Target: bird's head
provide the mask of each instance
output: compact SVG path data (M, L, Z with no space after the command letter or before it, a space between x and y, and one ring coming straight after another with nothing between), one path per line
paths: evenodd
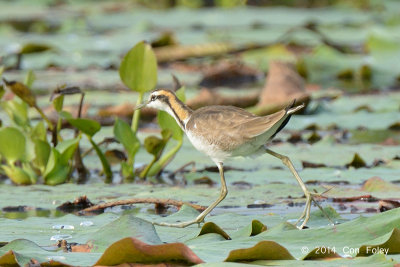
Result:
M147 107L153 108L161 110L166 111L171 107L171 103L173 103L176 98L175 94L171 91L166 89L157 89L152 92L149 97L147 101L136 107L136 109L138 109L146 106Z

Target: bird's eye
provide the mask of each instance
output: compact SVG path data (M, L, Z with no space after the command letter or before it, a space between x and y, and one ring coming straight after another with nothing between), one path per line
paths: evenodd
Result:
M151 98L151 101L154 101L156 98L157 97L153 95Z

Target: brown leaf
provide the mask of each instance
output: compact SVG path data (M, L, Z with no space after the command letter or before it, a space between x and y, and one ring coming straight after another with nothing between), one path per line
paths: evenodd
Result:
M109 246L98 261L95 264L95 266L102 265L116 265L126 263L141 263L145 264L156 263L168 263L197 264L204 263L189 247L182 243L169 243L158 245L149 245L135 238L127 237L116 242Z
M112 150L107 150L104 154L110 164L118 164L122 161L126 161L127 159L127 157L124 152L117 149L110 149Z
M105 108L99 109L98 114L99 116L103 117L112 116L125 117L132 116L134 108L134 105L128 102L125 102L125 103L115 106L110 106Z
M302 77L298 73L295 68L294 64L278 61L272 61L270 64L269 70L265 85L260 96L258 106L267 106L272 104L276 105L280 107L285 107L293 101L293 99L297 99L299 103L304 102L308 103L310 98L310 97L305 87L305 83Z
M362 187L362 190L368 192L374 192L378 191L382 192L391 191L400 191L400 186L398 186L392 183L386 181L379 177L375 176L370 178L366 181L365 182Z
M394 123L387 128L390 130L400 131L400 122L395 122L397 123Z
M306 161L302 161L302 164L303 168L319 168L328 167L324 164L320 163L314 163Z
M203 79L200 81L199 85L207 88L211 88L225 86L234 88L242 86L247 83L254 83L261 77L262 73L256 69L245 65L241 62L237 61L223 61L209 67L205 70Z
M310 144L313 144L321 140L322 138L315 130L312 134L307 140Z
M244 108L252 106L256 104L258 100L258 94L251 94L244 96L224 96L214 91L208 90L210 89L203 88L198 95L194 98L187 101L187 105L194 110L204 106L213 105L230 105L239 107Z
M356 169L364 167L367 167L367 165L366 163L361 157L358 153L355 153L353 158L351 162L345 165L347 168L352 167L356 168Z
M25 102L31 107L35 107L36 105L36 98L34 94L30 91L32 90L22 83L15 81L8 81L4 78L3 77L3 81L6 88L11 91Z
M231 238L224 230L214 223L212 222L206 222L201 229L200 233L197 235L199 236L211 233L215 233L220 235L226 239L226 240L230 240Z
M215 182L208 177L208 176L205 176L198 178L193 181L195 185L196 184L205 184L209 186L211 186L215 185Z
M295 258L290 254L288 250L279 244L273 241L261 241L252 247L243 249L238 249L230 251L229 255L225 260L225 262L236 262L244 261L267 260L294 260Z
M379 144L386 146L396 146L400 145L400 143L396 140L390 137L386 139L382 142Z

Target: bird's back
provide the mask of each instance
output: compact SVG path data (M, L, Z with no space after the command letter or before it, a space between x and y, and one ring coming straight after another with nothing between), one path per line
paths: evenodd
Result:
M212 149L225 152L231 156L236 156L246 154L251 154L253 150L258 150L260 146L266 143L276 132L281 124L280 120L283 122L286 117L287 110L282 110L267 116L257 116L243 109L231 106L207 106L194 111L186 125L186 133L196 148L211 156L210 154Z

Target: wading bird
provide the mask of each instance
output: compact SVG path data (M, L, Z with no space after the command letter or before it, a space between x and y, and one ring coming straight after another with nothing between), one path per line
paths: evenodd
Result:
M311 206L313 201L320 207L313 197L320 194L310 193L288 157L268 149L266 145L288 122L292 114L305 106L303 105L294 107L294 103L286 108L275 113L265 116L257 116L242 109L232 106L207 106L193 111L178 99L174 92L164 89L159 89L152 92L147 101L137 107L137 109L141 108L145 106L165 111L173 117L185 133L195 148L209 156L215 163L218 167L221 180L221 187L220 196L212 204L193 220L174 224L170 223L163 223L153 222L157 225L175 227L185 227L192 224L203 222L205 217L227 196L227 188L224 175L223 162L228 158L239 156L248 156L261 153L267 153L281 160L290 170L296 179L304 193L306 200L305 208L296 225L304 219L299 228L303 228L309 219Z

